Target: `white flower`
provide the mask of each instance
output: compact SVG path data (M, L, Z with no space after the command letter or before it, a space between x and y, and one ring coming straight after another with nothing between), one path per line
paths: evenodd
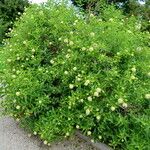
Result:
M92 36L95 36L95 34L96 33L92 32L91 31L90 36L94 37Z
M73 21L76 23L79 21L77 20Z
M91 142L94 143L94 139L91 139Z
M136 68L134 67L132 68L131 69L132 72L136 72Z
M77 67L74 67L73 70L76 71L77 69Z
M99 97L99 93L98 92L94 92L94 96L97 97Z
M48 142L48 146L51 146L50 142L49 144Z
M64 39L64 42L67 43L68 43L68 39Z
M16 96L20 96L20 92L16 92Z
M20 57L17 57L17 60L20 60Z
M89 51L93 51L94 49L95 48L91 47L90 46Z
M150 76L150 72L146 75L148 75L149 78Z
M119 104L122 104L124 102L122 98L119 98L118 101Z
M90 110L88 109L86 109L86 115L89 115L90 114Z
M39 100L39 104L43 103L41 102L43 101Z
M133 74L131 77L131 80L135 80L136 78Z
M72 89L74 88L74 85L73 84L69 84L69 88Z
M19 74L21 72L18 70L17 69L16 74Z
M83 102L85 100L81 99L80 98L80 102Z
M66 136L69 136L70 135L68 131L66 134Z
M30 58L26 58L27 62L29 59Z
M71 52L71 50L69 49L66 51Z
M71 46L74 44L73 41L70 41L69 44Z
M11 59L7 59L7 62L11 62Z
M111 111L115 111L116 108L113 106L111 106Z
M23 44L27 44L27 42L25 41L23 41Z
M32 49L33 54L35 51L35 49Z
M99 139L102 139L102 136L98 136Z
M68 73L68 71L66 71L63 73L67 75Z
M18 122L21 120L18 118L15 120Z
M127 31L128 33L132 33L132 31L128 30Z
M103 91L102 90L101 88L97 88L96 91L97 92L99 93Z
M96 116L96 119L99 120L100 120L101 117L100 116Z
M92 101L92 97L90 96L86 99L88 99L88 101Z
M59 23L63 24L65 22L62 21Z
M21 15L20 11L19 13L18 11L18 15Z
M83 115L80 115L79 118L83 118Z
M79 129L80 128L79 125L76 125L76 128Z
M81 81L81 78L77 78L77 81Z
M16 103L16 100L13 100L13 103Z
M70 59L70 55L68 53L65 57L68 59L69 57Z
M33 134L36 135L37 135L37 132L35 130Z
M93 15L91 12L90 17L94 17L94 13Z
M82 47L82 50L85 51L87 49L84 47Z
M87 135L91 135L91 131L89 131L88 130Z
M53 64L54 64L54 60L50 60L50 63Z
M43 142L45 146L46 144L47 146L48 142L46 140Z
M140 52L142 49L142 47L137 47L137 49L136 50Z
M19 104L18 106L17 104L16 109L18 109L19 111L20 107Z
M110 18L109 21L113 21L113 18Z
M90 82L90 80L86 80L84 84L86 87Z
M16 78L16 75L12 75L12 78Z
M122 105L125 109L126 108L128 107L127 103L123 103Z
M13 29L10 28L7 30L11 31Z
M150 94L146 94L145 97L146 99L150 99Z
M57 39L60 41L61 41L61 38Z
M34 56L34 55L32 55L31 57L33 60Z
M71 31L70 33L72 36L73 32L73 31Z

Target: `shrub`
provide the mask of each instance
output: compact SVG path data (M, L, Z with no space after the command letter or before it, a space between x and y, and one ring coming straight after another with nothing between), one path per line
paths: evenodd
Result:
M28 4L28 0L1 0L0 3L0 36L1 34L0 39L0 45L2 41L2 40L8 36L4 34L6 34L10 31L13 26L13 22L17 19L16 18L20 17L20 16L23 12L24 11L24 7L28 7L29 3Z
M11 115L33 134L38 134L44 142L46 144L52 141L72 135L77 128L85 134L96 140L106 143L115 149L134 150L147 150L149 145L148 141L149 137L149 101L150 97L149 62L150 57L148 45L148 33L141 33L136 26L135 18L125 19L123 15L112 7L105 10L105 20L92 14L88 16L79 15L72 6L68 7L64 4L49 3L41 6L34 5L30 8L28 8L19 21L15 23L16 28L10 34L11 38L5 41L5 46L2 55L4 59L5 67L1 78L3 87L2 92L6 99L1 102L6 114ZM115 15L111 14L113 9Z

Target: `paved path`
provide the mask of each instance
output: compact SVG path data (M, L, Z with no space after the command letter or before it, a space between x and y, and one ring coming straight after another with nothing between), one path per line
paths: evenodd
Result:
M19 127L13 119L7 117L3 118L0 118L0 150L91 150L93 149L84 142L80 140L76 137L72 138L73 139L66 141L68 140L55 144L54 143L51 147L45 146L43 145L40 140L36 139L38 138L34 136L32 137L28 137L27 133L22 129L20 128Z

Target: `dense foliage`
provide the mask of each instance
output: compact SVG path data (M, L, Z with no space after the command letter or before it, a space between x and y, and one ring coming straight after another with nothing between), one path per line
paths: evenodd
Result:
M5 94L5 100L3 100L2 105L6 113L12 116L31 132L39 135L45 144L57 139L67 137L74 133L75 129L78 129L88 136L91 136L92 141L97 140L105 143L117 150L147 150L149 146L150 126L149 114L150 86L150 54L148 46L148 33L140 32L138 25L134 17L127 19L118 11L111 7L105 9L105 20L92 14L85 16L76 12L73 7L66 7L66 4L59 4L50 3L42 6L33 5L31 8L28 8L19 21L15 24L15 28L10 34L11 38L5 41L5 46L1 52L5 65L1 79L3 96Z
M13 25L13 22L23 13L24 9L24 7L27 7L29 5L28 0L1 0L0 3L0 43L2 42L3 38L6 38L7 37L6 33L10 31Z
M149 30L150 32L150 21L149 23L150 17L150 1L148 0L71 0L73 4L81 8L82 8L88 12L91 11L95 12L95 14L100 14L102 13L104 8L110 5L114 4L116 8L122 10L123 12L127 17L133 15L137 17L137 19L141 20L142 24L142 30ZM145 4L138 3L140 2L144 3Z

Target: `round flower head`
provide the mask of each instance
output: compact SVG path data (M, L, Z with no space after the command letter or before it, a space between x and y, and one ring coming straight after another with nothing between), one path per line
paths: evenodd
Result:
M79 129L80 128L79 125L76 125L76 128Z
M113 106L111 106L111 111L115 111L116 108Z
M89 51L93 51L94 49L95 48L91 47L90 46Z
M150 99L150 94L146 94L145 97L146 99Z
M84 47L82 47L82 51L85 51L87 49Z
M90 34L91 37L94 37L95 35L94 31L93 33L92 31Z
M16 92L16 96L20 96L20 92Z
M69 136L70 135L68 131L66 134L66 136Z
M100 120L101 117L100 116L96 116L96 119L99 120Z
M43 142L45 146L46 144L47 146L48 142L46 140Z
M73 41L70 41L69 44L71 46L74 44Z
M77 67L74 67L73 70L76 71L77 69Z
M67 75L68 73L68 71L66 71L63 73Z
M125 109L126 108L128 107L127 103L123 103L122 105Z
M122 104L124 102L122 98L119 98L118 101L119 104Z
M73 84L69 84L69 88L72 89L74 88L74 85Z
M134 67L130 69L133 71L131 72L136 72L136 68Z
M92 101L92 97L90 96L86 99L88 99L88 101Z
M54 60L50 60L50 63L53 64L54 64Z
M86 115L89 115L90 114L90 110L88 108L86 111Z
M96 91L97 92L99 93L103 91L102 90L101 88L97 88Z
M37 135L37 132L35 130L33 134L36 135Z
M88 130L87 135L91 135L91 131L89 131Z
M90 82L90 80L86 80L84 84L86 87Z
M18 106L17 104L16 109L18 109L19 111L20 107L19 104Z
M99 93L98 92L94 92L94 96L97 97L99 97Z
M64 42L67 43L68 43L68 39L64 39Z

